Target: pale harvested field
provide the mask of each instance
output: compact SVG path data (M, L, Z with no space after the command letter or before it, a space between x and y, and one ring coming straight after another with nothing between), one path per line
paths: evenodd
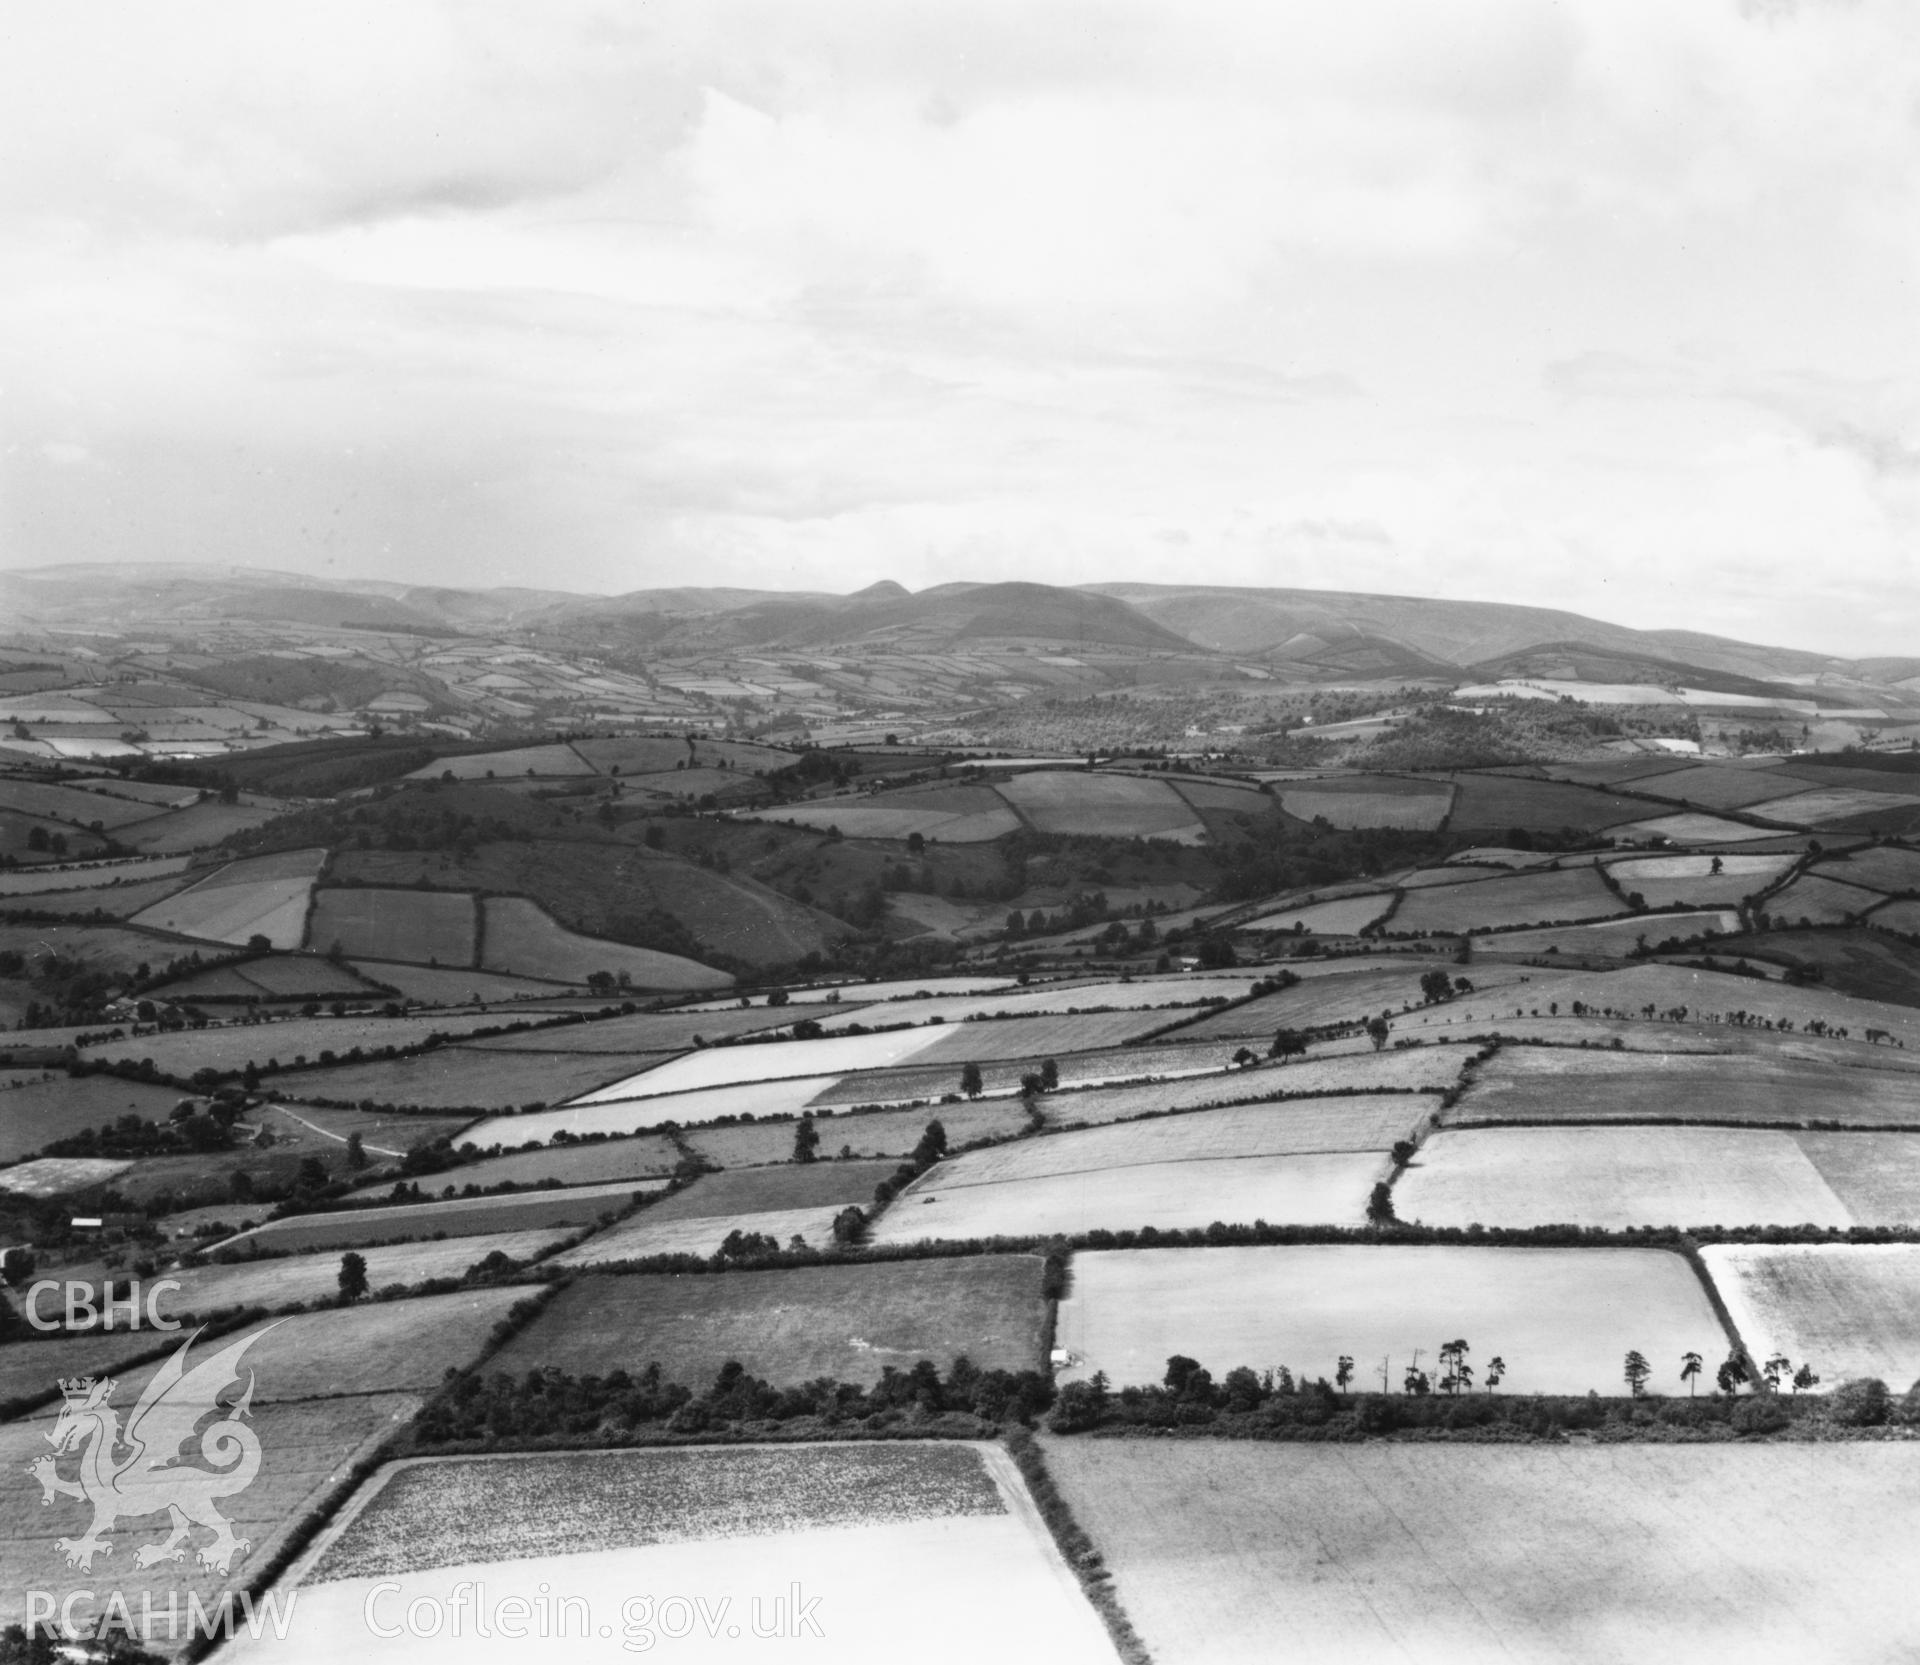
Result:
M1569 1127L1444 1130L1432 1137L1395 1186L1396 1212L1406 1221L1438 1226L1533 1226L1564 1223L1613 1228L1636 1226L1853 1225L1856 1218L1789 1133L1770 1130L1732 1131L1715 1128L1573 1126Z
M1081 1053L1054 1053L1063 1090L1123 1083L1161 1082L1206 1077L1217 1079L1238 1069L1230 1060L1239 1047L1230 1039L1186 1043L1182 1037L1151 1044ZM825 1106L929 1103L958 1090L960 1065L956 1062L926 1067L876 1071L841 1077L816 1095L812 1103ZM1024 1077L1040 1068L1043 1058L1022 1056L1000 1061L979 1059L985 1092L989 1096L1018 1094Z
M1333 1380L1342 1354L1356 1359L1355 1390L1379 1392L1381 1359L1387 1359L1394 1392L1417 1348L1430 1375L1438 1346L1454 1337L1467 1339L1478 1383L1490 1357L1501 1356L1508 1370L1499 1391L1514 1393L1623 1393L1621 1366L1626 1350L1637 1349L1656 1364L1655 1391L1675 1391L1681 1356L1692 1349L1717 1363L1729 1344L1695 1273L1680 1255L1660 1250L1315 1245L1081 1252L1073 1258L1071 1295L1060 1306L1056 1342L1074 1358L1068 1375L1084 1378L1104 1369L1115 1386L1158 1382L1172 1354L1192 1356L1219 1378L1241 1364L1261 1371L1284 1364L1299 1378Z
M891 1244L929 1240L1068 1235L1097 1229L1202 1228L1215 1221L1353 1225L1361 1223L1371 1185L1384 1174L1384 1159L1374 1152L1170 1162L991 1184L948 1186L943 1165L924 1176L895 1201L873 1229L873 1242Z
M1100 1125L1143 1115L1319 1094L1422 1090L1443 1091L1457 1081L1471 1050L1465 1047L1425 1046L1384 1051L1304 1058L1202 1077L1094 1089L1047 1096L1039 1102L1049 1124L1061 1126ZM943 1117L953 1107L941 1107Z
M291 878L205 888L194 886L134 914L130 923L242 947L256 934L264 936L277 949L295 949L301 947L312 880Z
M1394 933L1446 933L1534 925L1553 921L1601 918L1625 912L1625 905L1609 891L1593 867L1585 866L1523 873L1470 885L1422 888L1406 894L1385 929Z
M1192 806L1164 782L1136 777L1038 770L1016 775L998 787L1000 794L1037 828L1047 832L1125 837L1165 838L1192 845L1205 841L1205 830Z
M1130 1616L1159 1665L1459 1665L1496 1658L1538 1665L1621 1665L1621 1661L1741 1661L1745 1665L1886 1665L1920 1655L1920 1612L1910 1598L1920 1565L1920 1445L1624 1445L1593 1448L1391 1444L1352 1446L1171 1441L1048 1440L1049 1465L1079 1523L1101 1548Z
M1601 923L1498 932L1475 940L1475 952L1506 955L1599 955L1617 959L1630 956L1643 938L1650 948L1670 939L1685 940L1710 933L1728 934L1739 930L1739 916L1730 909L1681 913L1636 915ZM1472 978L1481 968L1465 973Z
M430 963L446 967L469 967L474 959L477 918L475 898L467 893L390 889L323 889L315 896L308 933L310 947L330 953L336 945L348 956Z
M577 1100L581 1105L665 1093L675 1094L753 1083L884 1068L925 1052L943 1039L944 1030L928 1027L856 1036L828 1036L807 1041L775 1040L712 1048L679 1057L631 1081L617 1081Z
M1166 1027L1183 1016L1180 1011L1148 1009L1071 1014L1042 1011L1031 1017L984 1020L937 1029L931 1042L914 1055L916 1062L925 1066L1020 1059L1042 1059L1048 1056L1097 1052L1125 1046L1129 1042Z
M1782 890L1766 898L1761 906L1768 918L1776 922L1826 924L1846 923L1881 905L1881 893L1810 874L1797 878Z
M1018 1103L985 1099L858 1115L815 1113L821 1159L837 1159L844 1148L855 1158L903 1157L913 1152L930 1120L939 1119L953 1149L978 1139L1010 1137L1028 1126L1028 1118ZM756 1123L694 1130L685 1136L689 1146L712 1161L729 1168L787 1161L793 1146L794 1122Z
M915 1657L938 1662L1039 1659L1066 1665L1113 1665L1113 1646L1058 1554L1006 1456L995 1447L942 1443L590 1453L426 1463L398 1468L309 1571L303 1562L287 1582L305 1579L290 1640L228 1645L242 1657L305 1665L333 1665L343 1635L363 1658L462 1665L526 1660L528 1643L471 1635L379 1640L365 1630L370 1599L380 1620L404 1615L416 1597L443 1603L454 1584L533 1602L550 1589L572 1597L566 1642L540 1644L535 1653L599 1662L626 1659L690 1629L702 1644L670 1652L705 1659L753 1657L769 1650L749 1633L756 1596L764 1624L775 1626L798 1585L820 1638L773 1644L791 1659L888 1660L915 1629ZM722 1640L707 1644L689 1597L668 1595L697 1591Z
M1674 815L1653 817L1611 826L1606 830L1617 840L1644 840L1660 837L1677 844L1723 844L1755 841L1775 836L1766 830L1696 812L1683 812Z
M1920 1226L1920 1134L1825 1132L1796 1133L1799 1146L1858 1222L1865 1225Z
M1343 1152L1386 1152L1398 1140L1409 1137L1431 1113L1438 1099L1416 1094L1376 1094L1232 1106L1046 1135L951 1158L936 1170L939 1190L1079 1174L1091 1174L1144 1165Z
M183 1286L170 1297L170 1310L203 1315L231 1307L261 1305L269 1307L336 1298L341 1255L322 1252L227 1265L210 1264L169 1273ZM375 1293L392 1284L414 1284L432 1278L457 1277L496 1250L522 1262L574 1232L565 1228L544 1228L531 1231L487 1234L358 1250L366 1261L370 1287Z
M1275 788L1285 812L1307 822L1324 818L1333 828L1390 828L1429 830L1439 827L1452 806L1452 789L1443 785L1438 791L1406 784L1404 789L1361 792L1326 791L1310 786Z
M1240 928L1257 931L1297 931L1314 935L1355 935L1383 916L1393 901L1391 893L1381 892L1329 901L1284 907L1261 915Z
M1797 825L1819 826L1878 810L1920 806L1920 796L1896 791L1837 787L1806 791L1753 804L1751 812L1769 819ZM1888 785L1891 789L1898 777L1888 775Z
M1709 1245L1701 1251L1737 1330L1756 1360L1784 1352L1796 1365L1808 1362L1822 1379L1821 1391L1829 1391L1845 1380L1875 1376L1899 1394L1920 1377L1920 1245Z
M1608 870L1624 891L1640 893L1649 908L1660 908L1678 903L1698 908L1729 907L1773 884L1792 867L1796 858L1789 854L1745 855L1735 853L1717 857L1709 854L1643 857L1612 863ZM1723 869L1716 875L1712 870L1716 859Z
M593 972L627 973L636 988L682 991L728 987L733 977L683 957L576 934L559 925L534 902L518 897L485 898L481 964L486 969L583 984Z
M654 1221L647 1210L553 1258L556 1265L587 1266L673 1254L711 1257L732 1231L769 1236L784 1250L798 1236L810 1248L823 1249L832 1246L832 1223L845 1204Z
M105 1184L134 1166L131 1160L95 1158L43 1158L0 1170L0 1190L20 1196L49 1199Z
M1473 1085L1442 1120L1451 1127L1483 1126L1512 1121L1601 1122L1655 1118L1797 1126L1816 1121L1836 1121L1853 1126L1920 1129L1920 1074L1910 1070L1851 1068L1787 1057L1620 1052L1517 1046L1504 1048L1479 1068Z
M643 1132L674 1122L686 1127L725 1115L793 1114L806 1107L815 1095L835 1081L833 1077L794 1077L669 1095L602 1101L596 1099L541 1112L486 1119L461 1134L456 1143L483 1149L496 1143L511 1146L551 1139L555 1132L625 1134Z

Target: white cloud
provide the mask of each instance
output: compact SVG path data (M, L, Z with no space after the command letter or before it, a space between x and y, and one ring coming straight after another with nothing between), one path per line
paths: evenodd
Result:
M676 580L692 560L715 581L847 588L884 576L1207 577L1585 604L1631 623L1725 628L1838 648L1898 645L1919 624L1904 556L1916 517L1920 349L1910 318L1920 239L1912 112L1920 98L1920 14L1889 0L1830 6L1473 0L1261 7L1232 0L940 0L668 0L648 6L387 0L295 12L231 1L156 8L14 11L0 31L0 561L148 554L613 588Z

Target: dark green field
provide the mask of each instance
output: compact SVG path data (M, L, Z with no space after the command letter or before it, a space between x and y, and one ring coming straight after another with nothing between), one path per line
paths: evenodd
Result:
M533 1324L491 1360L486 1368L516 1375L551 1365L575 1374L604 1374L619 1367L635 1374L657 1361L667 1378L702 1387L731 1359L776 1384L822 1377L872 1383L888 1364L904 1370L926 1357L944 1369L961 1354L983 1368L1040 1369L1045 1322L1041 1260L1026 1254L717 1274L583 1277L564 1290Z

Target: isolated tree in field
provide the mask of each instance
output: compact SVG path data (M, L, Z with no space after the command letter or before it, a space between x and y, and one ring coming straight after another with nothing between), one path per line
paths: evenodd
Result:
M977 1098L983 1090L984 1083L981 1069L977 1062L969 1061L963 1065L960 1074L960 1091L970 1098Z
M1792 1385L1796 1395L1800 1392L1817 1386L1821 1379L1812 1369L1810 1364L1803 1362L1792 1378Z
M1354 1373L1354 1359L1350 1356L1342 1355L1338 1358L1335 1381L1336 1385L1343 1394L1349 1392Z
M1257 1062L1257 1056L1247 1047L1242 1046L1236 1050L1232 1057L1231 1061L1236 1067L1245 1068Z
M350 1303L367 1295L370 1289L366 1261L359 1253L350 1251L343 1256L338 1275L338 1285L342 1304Z
M1495 1354L1488 1362L1486 1377L1486 1387L1490 1393L1496 1390L1502 1381L1507 1368L1502 1357Z
M1723 871L1723 860L1720 856L1716 855L1711 858L1710 871L1710 876L1719 876Z
M1652 1371L1644 1356L1636 1350L1631 1350L1625 1355L1623 1374L1633 1396L1638 1397L1644 1396L1646 1383Z
M1390 1025L1384 1017L1374 1017L1367 1022L1365 1030L1376 1052L1383 1049L1390 1035Z
M1056 1060L1049 1057L1043 1061L1040 1073L1042 1091L1051 1092L1057 1089L1059 1084L1059 1070Z
M1682 1368L1680 1372L1681 1379L1689 1385L1690 1398L1695 1396L1697 1379L1701 1372L1704 1362L1700 1354L1692 1350L1683 1355Z
M1384 1181L1374 1184L1367 1207L1367 1216L1370 1222L1376 1225L1392 1224L1396 1219L1390 1186Z
M346 1160L349 1168L355 1170L364 1169L369 1163L364 1147L362 1135L356 1131L349 1135L346 1147Z
M817 1128L811 1115L803 1115L796 1126L792 1156L792 1160L797 1163L810 1163L816 1160L820 1137Z
M1420 979L1420 987L1423 999L1427 1004L1437 1003L1448 999L1452 992L1452 981L1445 971L1434 970L1423 974Z
M1308 1048L1308 1038L1298 1030L1283 1027L1277 1030L1269 1054L1282 1060L1304 1054Z

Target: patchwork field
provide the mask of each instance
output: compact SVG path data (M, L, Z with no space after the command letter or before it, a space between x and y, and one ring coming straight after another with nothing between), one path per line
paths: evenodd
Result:
M265 936L275 948L293 949L301 947L311 887L326 857L322 849L233 861L201 881L132 916L132 923L241 947L255 935Z
M159 990L171 1001L243 1000L264 1003L278 1000L339 997L362 1000L375 998L381 992L371 980L315 954L260 956L167 982Z
M985 1100L873 1113L851 1114L815 1113L822 1159L838 1159L844 1149L853 1158L904 1157L914 1150L929 1121L938 1118L947 1134L950 1149L984 1138L1005 1138L1026 1129L1029 1118L1016 1102ZM684 1136L689 1147L709 1160L729 1168L784 1162L793 1148L792 1122L762 1122L693 1130Z
M1356 935L1385 915L1395 899L1391 893L1382 892L1327 901L1292 905L1259 915L1241 928L1256 931L1285 931L1316 935Z
M744 1639L756 1596L763 1624L775 1622L770 1591L807 1593L806 1619L823 1639L819 1650L787 1633L786 1654L880 1661L932 1609L942 1617L921 1651L950 1660L1042 1658L1065 1665L1112 1665L1113 1646L1064 1565L1006 1456L996 1447L938 1443L586 1453L409 1464L389 1472L338 1536L292 1576L304 1580L293 1638L242 1644L242 1655L307 1665L337 1658L337 1638L351 1633L363 1658L415 1661L502 1661L527 1657L525 1642L408 1635L399 1618L417 1597L439 1602L456 1582L530 1603L558 1582L568 1599L555 1607L568 1658L612 1661L694 1630L689 1598L634 1593L696 1590L716 1626L730 1614ZM396 1641L365 1634L370 1601L384 1622L391 1601ZM721 1637L701 1657L745 1656L757 1644ZM813 1634L793 1617L799 1638Z
M887 1161L851 1162L820 1160L809 1163L780 1162L766 1167L732 1168L703 1176L686 1188L648 1207L644 1215L649 1224L828 1207L869 1206L875 1186L894 1172L896 1164ZM792 1124L788 1124L787 1147L792 1150Z
M189 856L117 861L75 866L65 864L0 872L0 897L7 897L90 890L101 892L103 904L108 899L104 893L184 875L190 863Z
M1730 933L1739 930L1739 915L1730 909L1666 914L1633 915L1608 922L1500 932L1475 941L1476 952L1505 955L1539 955L1554 954L1624 958L1634 953L1643 940L1651 948L1667 940L1687 940L1701 935ZM1470 977L1483 974L1485 967L1476 966Z
M1315 1095L1443 1091L1455 1084L1471 1050L1465 1047L1440 1045L1309 1057L1204 1076L1052 1094L1040 1101L1048 1124L1065 1127L1106 1124L1144 1115ZM955 1107L941 1107L943 1118Z
M151 854L169 854L213 848L237 833L259 827L284 812L282 807L242 802L231 804L209 799L175 811L145 819L121 829L115 836L122 845Z
M929 1050L945 1036L941 1029L920 1029L854 1036L830 1036L806 1041L774 1040L706 1050L681 1056L631 1082L619 1081L579 1099L582 1105L629 1097L691 1092L702 1089L885 1067Z
M871 1230L874 1243L1069 1235L1097 1229L1202 1228L1214 1221L1353 1225L1361 1223L1369 1190L1385 1169L1378 1153L1353 1153L1179 1161L995 1183L948 1185L948 1163L936 1167L899 1196Z
M608 1264L665 1255L712 1256L732 1232L767 1236L785 1250L798 1238L807 1247L822 1249L832 1246L832 1224L844 1204L747 1213L654 1220L649 1209L554 1257L554 1264L579 1267Z
M1395 1186L1396 1211L1403 1220L1439 1226L1494 1225L1520 1227L1564 1223L1603 1227L1779 1224L1852 1225L1856 1218L1789 1133L1767 1130L1731 1131L1715 1128L1574 1126L1570 1127L1444 1130L1431 1138Z
M1835 1067L1775 1054L1767 1057L1597 1051L1570 1048L1506 1047L1480 1067L1467 1093L1441 1118L1450 1127L1484 1126L1512 1121L1601 1122L1658 1118L1797 1126L1829 1121L1855 1127L1920 1128L1920 1072Z
M695 1012L636 1013L552 1028L490 1038L472 1043L474 1050L590 1054L635 1054L670 1053L735 1035L780 1027L794 1021L790 1011L760 1007L750 1009ZM845 1009L856 1013L866 1008L854 1006Z
M1453 791L1444 783L1380 780L1345 782L1326 781L1274 787L1275 793L1287 813L1307 822L1322 818L1332 827L1347 829L1384 827L1414 830L1434 830L1444 821L1452 805Z
M44 819L110 831L163 812L166 806L110 797L98 792L84 792L65 785L0 777L0 808Z
M1609 835L1620 841L1650 842L1657 839L1676 844L1724 844L1756 841L1769 838L1770 834L1764 829L1697 812L1684 812L1671 815L1648 817L1607 828Z
M1859 1224L1920 1227L1920 1138L1910 1134L1823 1132L1797 1132L1795 1141Z
M1017 774L999 786L998 791L1034 827L1044 832L1125 837L1163 838L1192 845L1205 841L1206 832L1193 807L1165 782L1138 777L1036 770Z
M595 1133L614 1135L641 1132L672 1123L694 1125L724 1115L746 1116L789 1115L806 1108L815 1095L833 1083L834 1077L797 1077L742 1084L730 1084L698 1091L648 1097L603 1100L596 1096L557 1109L481 1121L460 1136L457 1143L483 1149L496 1143L514 1146L537 1140L543 1143L562 1130L579 1136Z
M352 963L358 974L393 988L401 997L429 1004L478 1004L482 1002L545 998L570 992L567 988L555 983L467 969L436 968L384 961L368 960Z
M169 1273L183 1286L169 1298L168 1311L204 1316L224 1309L259 1305L271 1309L297 1302L309 1303L337 1298L340 1256L322 1252L224 1265L210 1264ZM370 1287L376 1293L394 1284L410 1285L437 1278L457 1278L496 1250L517 1261L526 1261L573 1233L563 1227L467 1236L445 1240L358 1249L365 1260ZM415 1304L393 1303L398 1310Z
M1795 1364L1810 1363L1827 1392L1849 1378L1875 1377L1900 1394L1920 1376L1920 1245L1708 1245L1701 1252L1737 1330L1757 1360L1784 1352Z
M596 772L594 766L563 743L439 758L412 773L409 779L440 779L450 774L454 780L473 780L524 775L549 776L589 775ZM684 742L676 742L682 759L685 755Z
M1841 786L1822 788L1770 799L1753 805L1751 812L1768 819L1795 825L1823 826L1856 816L1879 811L1920 807L1920 796L1899 792L1896 788L1897 777L1888 776L1886 789L1865 789Z
M1060 1016L1101 1011L1167 1009L1166 1022L1173 1022L1181 1007L1196 1008L1208 1000L1237 1000L1249 994L1257 978L1251 973L1228 976L1165 976L1019 989L841 1009L817 1018L829 1033L853 1023L957 1023L978 1018ZM1115 1044L1108 1038L1077 1044L1072 1050L1090 1050L1095 1046ZM1084 1025L1088 1034L1098 1037L1104 1034L1096 1021ZM1070 1026L1076 1035L1082 1025Z
M1021 819L993 788L982 785L942 785L889 792L868 798L836 799L818 803L783 805L773 809L743 812L744 817L793 823L822 829L835 825L847 837L903 840L917 832L930 841L951 844L985 842L1016 831Z
M1880 893L1807 873L1764 900L1763 910L1771 920L1802 924L1844 924L1881 905Z
M1790 855L1734 855L1717 856L1707 854L1639 857L1610 864L1609 873L1624 891L1641 895L1649 909L1681 904L1699 908L1732 906L1775 883L1792 867L1795 858Z
M1570 868L1541 870L1469 884L1419 889L1408 892L1385 928L1391 933L1448 933L1533 925L1554 921L1602 918L1626 912L1626 906L1610 891L1591 864Z
M1920 852L1893 845L1862 848L1844 857L1823 859L1814 869L1818 875L1895 895L1920 894Z
M1414 1661L1450 1664L1498 1656L1548 1665L1694 1657L1779 1665L1816 1658L1831 1665L1882 1665L1920 1651L1920 1621L1909 1598L1920 1519L1920 1447L1868 1445L1610 1445L1597 1450L1532 1446L1330 1445L1079 1439L1048 1441L1049 1466L1077 1520L1101 1548L1132 1620L1159 1665L1286 1659L1299 1665L1370 1665ZM1489 1532L1462 1531L1464 1521L1499 1523Z
M482 903L484 918L481 965L485 969L583 984L594 972L625 973L641 989L691 990L730 987L731 976L682 957L576 934L563 928L535 903L520 897L488 897Z
M635 1137L550 1146L515 1154L481 1160L461 1168L457 1175L462 1186L469 1183L485 1187L507 1182L534 1186L550 1179L565 1186L667 1178L682 1159L677 1145L666 1135L641 1135Z
M1697 1277L1682 1256L1667 1251L1326 1245L1081 1252L1072 1259L1072 1294L1060 1304L1057 1341L1073 1358L1067 1375L1083 1378L1104 1369L1115 1386L1158 1382L1171 1354L1194 1357L1218 1378L1241 1364L1261 1371L1284 1364L1299 1378L1334 1380L1339 1356L1357 1360L1356 1390L1379 1392L1382 1360L1395 1393L1417 1349L1427 1370L1440 1344L1464 1336L1479 1380L1495 1355L1507 1365L1502 1393L1621 1393L1621 1362L1628 1348L1659 1362L1656 1391L1676 1390L1680 1358L1690 1349L1717 1361L1729 1344Z
M224 1250L302 1253L380 1243L533 1231L562 1226L591 1227L602 1215L623 1213L640 1194L660 1191L664 1185L628 1182L579 1185L571 1188L491 1197L459 1198L419 1205L356 1209L288 1217L239 1234L217 1246ZM457 1179L476 1184L463 1173Z
M561 1292L538 1319L489 1362L489 1367L514 1375L551 1366L582 1376L623 1368L636 1375L656 1361L667 1380L703 1388L730 1359L777 1385L828 1377L871 1384L887 1365L905 1371L925 1357L945 1370L962 1354L983 1369L1027 1370L1041 1368L1046 1314L1039 1257L1015 1254L916 1261L800 1267L779 1271L582 1278Z
M124 920L180 891L191 880L183 873L144 879L129 878L119 883L87 888L44 887L30 892L0 889L0 906L29 908L38 913L90 915L99 912ZM22 882L35 875L28 870L0 874L0 884L9 881ZM76 875L69 873L50 875L71 882Z
M179 1101L179 1091L95 1075L70 1078L63 1073L35 1080L37 1072L16 1071L0 1072L0 1161L14 1161L34 1153L46 1144L133 1114L150 1121L164 1121Z
M419 961L450 967L470 966L474 960L477 920L475 899L467 893L352 888L320 890L315 897L308 932L308 944L316 950L384 960Z
M1698 765L1660 773L1634 782L1635 792L1672 801L1688 807L1712 811L1735 810L1754 806L1801 791L1810 783L1784 775L1776 769L1739 769L1716 765Z
M1454 831L1467 832L1482 828L1504 832L1513 827L1593 832L1644 814L1646 805L1608 792L1548 780L1492 774L1467 774L1451 777L1457 789L1450 824Z
M296 1100L310 1096L333 1100L481 1111L557 1102L668 1056L639 1054L613 1055L483 1050L455 1045L410 1058L286 1072L273 1078L274 1088Z

